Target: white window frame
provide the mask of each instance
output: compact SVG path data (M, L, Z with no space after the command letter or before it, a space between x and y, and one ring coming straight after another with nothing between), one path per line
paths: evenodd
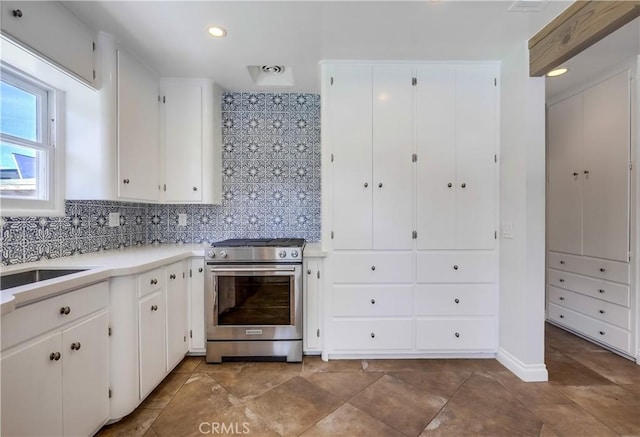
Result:
M8 135L0 134L1 140L8 140L14 144L46 152L47 162L43 165L38 165L38 178L42 183L41 188L44 192L39 192L37 199L18 198L0 195L1 216L64 216L64 186L65 182L64 173L64 93L41 81L30 76L3 62L0 65L0 76L2 80L20 87L46 98L46 104L39 108L39 115L42 119L40 136L39 141L35 142L24 140Z

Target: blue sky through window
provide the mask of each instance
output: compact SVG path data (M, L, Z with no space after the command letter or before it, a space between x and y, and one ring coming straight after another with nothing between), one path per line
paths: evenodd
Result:
M37 128L38 119L37 96L3 81L0 84L0 132L33 141L38 141ZM26 151L35 158L36 151L2 143L0 146L0 168L5 169L15 169L16 165L13 156L14 153L25 154Z

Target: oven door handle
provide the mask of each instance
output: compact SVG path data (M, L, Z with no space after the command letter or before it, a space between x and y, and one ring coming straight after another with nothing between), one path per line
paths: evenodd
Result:
M223 269L213 268L209 270L213 273L232 273L243 272L247 273L252 272L258 272L262 273L269 272L295 272L295 267L271 268L262 268L258 267L256 268L221 268Z

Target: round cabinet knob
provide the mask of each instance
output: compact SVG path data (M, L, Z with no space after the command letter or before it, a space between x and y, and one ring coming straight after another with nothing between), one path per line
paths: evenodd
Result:
M605 332L603 331L599 331L599 334L604 336L605 334Z
M603 289L599 289L599 293L605 293L605 290Z
M600 268L599 271L604 273L606 270L605 268Z
M454 333L456 334L454 334L456 338L459 338L460 337L460 333L456 332Z
M125 184L129 184L130 182L130 180L128 179L123 179L123 183Z
M287 254L285 250L281 250L278 254L279 257L281 258L285 258Z
M459 266L458 265L454 265L453 268L454 270L458 270L459 268Z
M297 250L292 250L291 253L291 257L293 258L297 258L299 254Z
M584 174L587 175L589 174L589 171L588 170L584 170Z
M75 342L71 344L71 349L74 350L80 350L81 346L81 343L79 342Z
M376 268L374 264L372 267L371 265L371 270L374 271L375 271Z
M371 304L375 304L376 302L376 300L374 299L372 299L370 300Z
M49 359L53 361L53 360L57 361L60 360L61 356L61 354L60 352L50 353Z
M562 278L560 278L559 281L560 282L562 283L566 281Z
M220 253L220 257L222 258L226 258L227 256L227 255L226 251L221 251Z
M458 304L460 303L460 300L457 298L455 298L454 301L457 305Z
M605 310L601 310L603 309L599 310L600 315L601 314L605 314Z
M62 315L66 315L70 314L71 310L69 306L65 306L60 308L60 314Z
M559 317L561 318L561 319L565 317L565 316L561 314Z
M157 285L157 279L153 278L150 280L150 284L153 285Z
M203 272L203 268L201 266L198 270L199 273L202 273Z
M151 311L156 311L158 310L158 306L156 305L152 305L151 307Z
M366 188L368 187L368 183L366 181L364 184L365 189Z
M13 17L20 18L24 15L20 9L14 9L16 10L12 10L12 13Z
M193 187L193 190L194 192L198 190L198 188L197 187Z
M573 176L578 176L579 174L577 172L573 172Z
M561 296L562 297L558 297L560 298L558 299L562 301L566 299L565 298Z
M466 188L466 183L462 183L461 186L462 188Z
M380 182L378 185L379 188L382 188L383 186L382 182L381 184Z
M451 188L453 185L450 181L447 185L448 188Z
M373 332L371 332L370 336L372 337L370 338L375 338L375 333Z
M313 272L309 269L307 271L308 276L309 275Z
M216 254L214 250L209 250L207 253L207 257L210 258L215 258Z
M566 264L565 263L565 261L561 260L560 263L562 265Z
M174 274L170 274L169 278L172 280L176 279L176 275Z

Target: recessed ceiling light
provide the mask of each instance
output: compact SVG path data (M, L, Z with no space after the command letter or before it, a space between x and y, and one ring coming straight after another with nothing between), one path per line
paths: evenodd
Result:
M558 68L551 71L546 74L547 77L556 77L564 74L568 72L568 68L567 68L561 67L563 68Z
M219 38L225 37L227 35L227 31L223 28L219 26L212 26L208 28L208 30L209 34L214 37Z

